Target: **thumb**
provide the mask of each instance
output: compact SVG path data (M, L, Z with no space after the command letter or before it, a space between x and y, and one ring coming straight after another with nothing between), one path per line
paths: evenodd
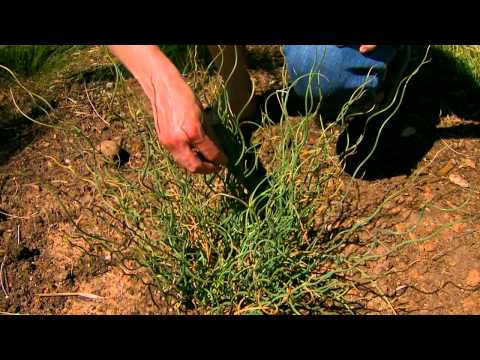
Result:
M378 46L376 45L360 45L360 52L363 53L367 53L373 51Z

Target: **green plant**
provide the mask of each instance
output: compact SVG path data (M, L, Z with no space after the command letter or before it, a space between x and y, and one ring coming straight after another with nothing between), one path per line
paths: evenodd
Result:
M363 276L358 267L376 256L370 256L370 245L360 254L347 254L342 250L350 243L360 243L359 234L380 212L384 204L380 204L371 214L358 213L352 200L353 187L341 177L342 167L330 145L346 125L347 109L365 93L362 87L355 93L334 122L327 123L319 116L318 109L310 95L305 102L306 116L291 118L285 108L291 89L284 71L284 88L273 94L268 101L277 101L284 111L279 124L275 125L265 112L257 133L265 133L263 144L256 142L249 144L244 141L235 118L230 117L227 110L228 99L222 95L217 110L223 127L243 146L234 165L240 165L245 155L260 147L269 146L270 158L266 163L268 170L267 185L246 193L231 170L208 176L192 175L177 167L167 153L159 146L153 125L146 114L130 105L137 103L118 73L118 87L125 91L119 93L121 104L129 103L130 117L123 119L123 125L131 136L142 140L145 157L139 165L126 168L107 166L93 143L78 127L75 132L90 176L83 177L71 169L77 177L95 187L102 200L85 210L96 219L96 225L90 228L76 224L79 236L90 244L84 250L97 255L106 252L130 271L140 274L140 269L147 270L145 281L157 287L164 295L175 299L180 309L197 308L209 313L253 314L354 312L357 304L348 297L349 291L357 286L359 276ZM401 82L394 100L387 108L369 114L367 121L383 121L376 139L397 108L409 81L418 69ZM312 123L318 121L321 132L312 143ZM190 68L199 69L200 64L190 64ZM357 144L352 144L348 150L352 152ZM277 132L273 137L270 132L274 127ZM194 87L205 83L194 82ZM252 169L239 167L247 172Z
M10 69L19 75L26 77L30 77L37 74L42 71L46 71L59 64L65 52L82 48L82 46L64 45L0 45L0 64ZM0 76L5 76L4 72L0 72Z
M460 72L462 72L476 81L476 83L480 85L480 59L478 55L480 50L480 45L438 45L434 47L440 50L449 55L457 65Z

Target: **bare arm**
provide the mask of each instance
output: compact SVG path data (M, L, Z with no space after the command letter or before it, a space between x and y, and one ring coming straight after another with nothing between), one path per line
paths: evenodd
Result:
M209 138L202 127L202 107L199 101L178 70L156 45L110 45L109 49L131 72L139 82L152 105L157 135L161 144L170 151L177 163L191 172L206 173L215 171L219 164L225 164L227 160L225 156L213 140Z

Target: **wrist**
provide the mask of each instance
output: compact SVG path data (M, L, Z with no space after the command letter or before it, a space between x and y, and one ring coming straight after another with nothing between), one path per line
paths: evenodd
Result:
M125 65L140 84L148 98L153 101L156 93L174 87L188 86L184 81L182 75L175 66L162 52L157 45L113 45L109 47L113 54L117 56L121 61Z
M178 89L187 86L181 74L165 55L160 52L155 52L145 59L145 64L135 76L138 81L144 90L145 93L150 100L153 101L159 92L165 93L164 92L170 93L172 89Z

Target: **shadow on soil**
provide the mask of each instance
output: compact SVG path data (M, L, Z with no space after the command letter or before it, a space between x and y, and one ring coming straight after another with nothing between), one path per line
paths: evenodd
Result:
M470 74L463 71L455 64L455 60L439 50L433 49L431 53L432 61L424 66L408 86L403 103L399 111L387 124L384 134L380 139L376 149L370 159L358 170L357 174L367 180L383 179L400 175L410 175L417 165L431 148L436 140L452 138L480 138L480 126L475 124L463 124L446 128L437 128L441 115L453 114L461 118L480 121L480 105L477 101L480 97L480 88ZM368 130L356 154L345 159L346 172L352 175L374 146L374 141L382 119ZM356 140L363 130L363 122L353 123L340 137L337 144L337 151L340 155L345 146L347 133Z
M403 103L399 111L388 123L374 153L357 172L357 176L369 180L381 179L401 175L409 175L437 139L446 138L480 138L480 126L475 124L465 124L438 130L439 114L452 114L471 120L480 120L480 106L477 102L480 97L480 88L468 72L459 67L454 59L440 50L431 49L431 62L424 66L411 82L407 89ZM35 129L29 121L20 116L6 116L2 110L0 116L0 165L4 164L12 155L27 146L45 130ZM379 119L378 123L368 127L364 138L355 153L345 158L346 172L352 175L371 150L382 121ZM77 82L114 81L116 75L113 68L105 67L76 74L71 80ZM337 154L342 155L348 133L351 142L360 137L364 130L364 124L361 119L355 119L339 138L337 144ZM304 100L294 96L289 96L288 112L296 116L304 106ZM279 110L275 105L275 101L269 101L267 110L272 119L279 115ZM414 49L414 59L421 58L426 48L419 47ZM401 135L407 127L414 129L414 133L406 137ZM29 116L35 118L42 115L34 109ZM412 61L412 66L419 64ZM122 74L128 76L128 71Z
M35 139L43 134L46 129L36 125L22 115L16 113L12 113L13 109L6 109L0 105L0 166L7 162L14 154L31 144ZM27 115L34 119L44 115L43 111L39 108L33 108Z
M16 110L11 102L4 98L0 104L0 166L6 163L12 156L31 144L38 138L42 136L48 129L44 127L33 124L31 121L24 117ZM114 66L104 66L93 69L85 70L72 75L64 81L69 84L79 83L106 82L115 82L117 75ZM32 118L38 120L45 114L39 107L32 107L34 108L26 114ZM130 78L131 74L122 66L118 67L120 74L126 78ZM50 101L51 106L56 108L56 101ZM128 161L123 153L122 162Z
M480 124L464 124L447 128L437 128L441 115L453 114L461 118L480 121L480 87L468 72L459 67L454 58L434 47L430 53L431 61L422 67L420 71L411 81L407 88L403 102L397 114L391 118L385 127L375 150L369 160L362 164L367 155L371 152L379 129L384 119L379 118L376 123L370 123L366 130L364 121L357 117L340 136L337 142L337 153L345 162L345 171L352 176L357 169L356 176L368 180L382 179L402 175L409 175L438 139L457 138L480 138ZM305 100L292 94L287 105L288 112L292 115L304 114ZM346 157L342 156L346 147L347 133L351 143L356 141L365 132L364 136L355 153ZM413 71L425 53L426 47L414 47L411 65ZM280 110L276 101L269 101L266 109L271 119L279 118Z

